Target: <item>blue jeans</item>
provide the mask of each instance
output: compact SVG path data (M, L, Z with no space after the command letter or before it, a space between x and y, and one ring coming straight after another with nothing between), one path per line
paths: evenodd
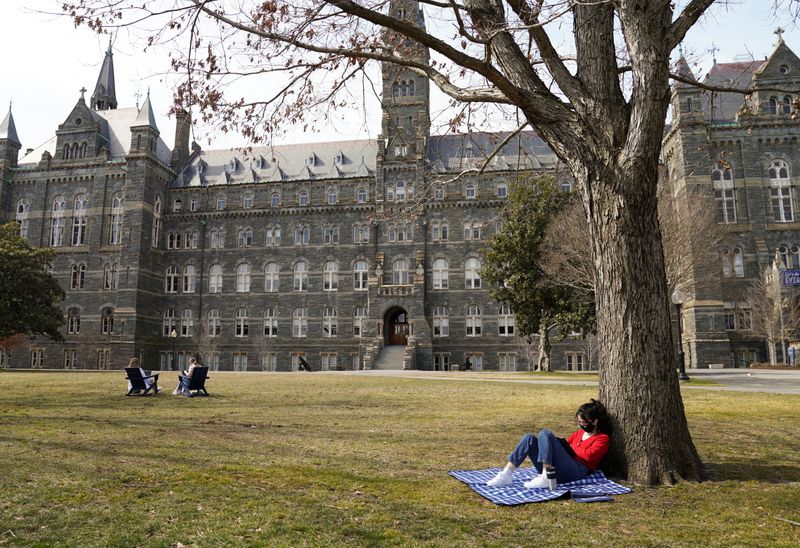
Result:
M518 468L524 462L526 458L530 458L538 472L542 473L543 465L550 465L556 469L558 483L565 483L584 478L592 472L582 463L573 458L562 445L556 436L550 430L544 429L539 432L538 436L529 433L524 435L515 449L509 456L508 461Z

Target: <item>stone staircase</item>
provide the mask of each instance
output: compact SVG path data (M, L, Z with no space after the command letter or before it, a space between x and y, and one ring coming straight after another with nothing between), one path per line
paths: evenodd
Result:
M376 370L403 370L403 360L405 351L405 347L400 345L394 345L392 346L384 346L380 353L372 368Z

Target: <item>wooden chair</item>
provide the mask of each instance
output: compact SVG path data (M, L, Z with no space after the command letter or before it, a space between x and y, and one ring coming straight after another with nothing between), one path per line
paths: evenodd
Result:
M126 375L131 385L131 387L127 393L126 396L143 395L149 395L148 392L152 391L152 395L156 395L158 391L157 383L159 374L143 376L140 368L125 368ZM153 379L153 382L148 386L145 379Z
M191 377L179 376L179 380L186 396L189 397L198 396L209 396L209 394L203 385L208 377L208 367L195 367L192 371Z

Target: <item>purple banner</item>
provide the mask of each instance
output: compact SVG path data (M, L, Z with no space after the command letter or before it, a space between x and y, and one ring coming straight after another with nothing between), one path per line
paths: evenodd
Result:
M784 286L800 286L800 269L788 269L783 271L782 276L783 277L782 282Z

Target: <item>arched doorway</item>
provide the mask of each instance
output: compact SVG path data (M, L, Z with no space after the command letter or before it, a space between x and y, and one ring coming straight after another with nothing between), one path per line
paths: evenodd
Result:
M403 308L395 307L388 310L384 317L384 339L386 345L406 345L409 332L409 327L407 313Z

